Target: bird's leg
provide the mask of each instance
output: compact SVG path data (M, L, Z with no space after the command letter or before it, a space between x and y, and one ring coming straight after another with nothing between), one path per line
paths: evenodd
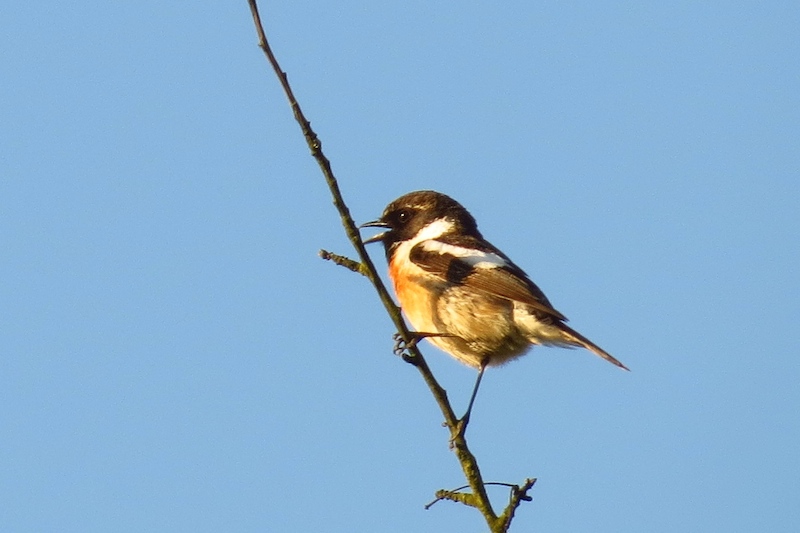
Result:
M471 396L466 413L464 415L457 423L455 436L462 436L468 424L475 399L486 367L488 363L488 358L486 361L482 361L479 369L478 374Z

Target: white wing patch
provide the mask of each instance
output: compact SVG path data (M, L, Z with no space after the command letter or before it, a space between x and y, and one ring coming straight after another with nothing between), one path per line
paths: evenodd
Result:
M496 254L470 248L447 244L433 239L429 239L422 243L422 247L425 251L451 255L459 259L474 268L499 268L507 266L508 262Z

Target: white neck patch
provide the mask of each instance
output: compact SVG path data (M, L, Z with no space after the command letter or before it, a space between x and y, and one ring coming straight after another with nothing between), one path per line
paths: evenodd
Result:
M412 239L401 242L395 251L395 256L407 260L411 249L421 242L432 240L442 236L451 231L454 227L454 222L445 218L440 218L431 222L418 231L418 232Z
M455 227L452 221L445 218L440 218L429 223L418 232L411 241L415 244L430 239L436 239L449 232Z

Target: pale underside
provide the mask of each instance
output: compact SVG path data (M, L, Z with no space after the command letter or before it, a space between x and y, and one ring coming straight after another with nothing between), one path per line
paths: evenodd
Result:
M547 319L539 320L528 305L485 292L480 292L431 276L411 261L401 259L407 257L412 247L420 243L420 238L399 245L391 268L398 274L394 276L396 294L405 296L400 302L403 311L417 332L449 335L428 337L429 341L461 362L476 368L501 365L523 355L535 344L554 345L565 347L573 347L577 345ZM505 262L498 256L484 255L474 258L473 266L479 268L500 268ZM416 285L427 290L411 290L402 283ZM429 241L424 243L428 247L440 246L444 251L452 251L437 244L428 245Z

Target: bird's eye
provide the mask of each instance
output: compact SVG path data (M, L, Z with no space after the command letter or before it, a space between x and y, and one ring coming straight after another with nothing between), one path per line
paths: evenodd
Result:
M396 218L397 218L398 222L403 223L407 222L411 217L411 212L408 210L403 210L399 211Z

